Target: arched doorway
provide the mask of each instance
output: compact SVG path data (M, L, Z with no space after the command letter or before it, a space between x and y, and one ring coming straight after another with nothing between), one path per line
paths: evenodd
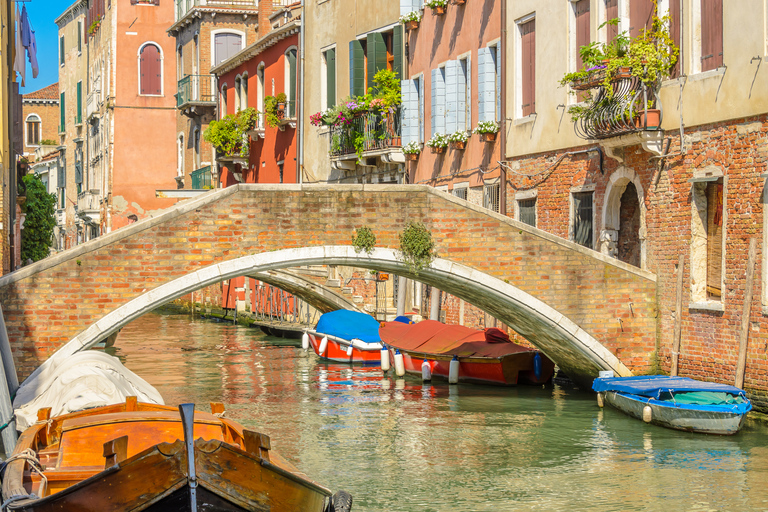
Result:
M606 189L605 201L603 211L603 227L600 237L599 249L602 253L634 266L645 269L645 206L643 198L644 192L638 177L633 171L621 167L614 172Z
M636 188L632 182L628 182L620 199L619 216L619 225L617 245L617 258L621 261L639 267L641 262L640 253L640 207Z

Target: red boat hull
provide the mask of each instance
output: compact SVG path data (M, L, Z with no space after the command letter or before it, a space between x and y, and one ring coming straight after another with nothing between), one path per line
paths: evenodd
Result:
M550 380L554 372L554 363L546 357L541 355L541 368L540 377L535 376L534 363L535 350L511 354L500 358L483 358L477 357L459 358L459 382L501 385L532 384L542 384ZM401 350L406 372L421 375L423 362L426 358L430 364L432 377L448 379L451 357L447 355L426 354ZM391 350L391 360L394 360L394 350Z
M352 354L348 355L347 350L347 346L344 346L339 342L329 338L324 354L320 354L319 349L322 337L308 332L310 344L317 355L323 359L338 362L350 363L371 364L380 365L381 359L380 348L376 348L371 350L363 350L356 347L352 347Z

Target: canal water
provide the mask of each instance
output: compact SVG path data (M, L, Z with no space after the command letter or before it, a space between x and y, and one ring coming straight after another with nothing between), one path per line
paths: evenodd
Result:
M740 434L730 437L695 435L647 425L611 409L599 410L592 394L556 386L504 388L436 383L427 386L415 378L396 379L383 376L379 369L326 363L287 340L266 336L258 329L176 315L147 314L124 328L111 352L158 389L168 405L192 401L206 410L210 401L225 402L229 417L271 436L273 448L314 479L334 490L345 489L353 493L355 511L670 510L768 510L768 425L750 419Z

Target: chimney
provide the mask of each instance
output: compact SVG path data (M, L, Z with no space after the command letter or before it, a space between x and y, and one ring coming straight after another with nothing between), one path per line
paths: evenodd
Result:
M259 0L258 25L258 38L260 39L269 33L272 29L269 17L273 14L273 0Z

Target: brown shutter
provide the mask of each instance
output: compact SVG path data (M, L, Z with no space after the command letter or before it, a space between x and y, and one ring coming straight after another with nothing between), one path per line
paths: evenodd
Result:
M522 115L527 116L535 113L535 19L520 25L522 52Z
M606 12L606 21L610 21L619 17L618 10L618 0L605 0ZM617 36L618 32L618 25L607 25L607 39L609 43Z
M702 36L701 59L701 71L705 71L715 69L723 65L723 4L722 0L701 0L701 32Z
M652 0L630 0L630 37L634 38L640 35L642 29L651 30L654 11L654 4Z
M583 65L582 59L578 49L589 44L590 42L590 0L580 0L574 4L576 27L577 69L581 69Z
M140 93L150 95L161 95L161 84L162 62L160 56L159 50L155 45L149 44L142 49L140 60Z
M669 7L671 20L670 35L675 45L679 49L680 47L681 26L680 13L680 4L681 0L669 0ZM680 55L678 55L678 60L673 67L670 74L672 78L680 77L681 64L679 61Z
M708 183L706 192L707 198L707 297L721 297L722 267L722 236L723 214L723 182L716 182L714 183Z

